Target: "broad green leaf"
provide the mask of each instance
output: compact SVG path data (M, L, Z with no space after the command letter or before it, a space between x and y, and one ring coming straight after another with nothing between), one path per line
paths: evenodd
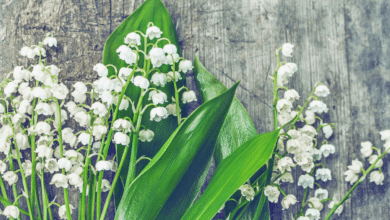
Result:
M218 138L214 155L217 168L219 163L249 139L257 135L256 129L249 115L244 107L237 98L234 98L233 102ZM227 90L226 86L224 85L216 78L206 70L199 60L197 56L195 56L194 63L194 73L199 92L202 102L205 102L219 95Z
M160 0L146 0L142 5L117 27L107 40L104 47L103 58L103 64L114 64L118 70L122 67L127 66L124 61L120 60L116 51L119 46L124 44L124 38L131 32L138 30L145 33L149 22L153 22L155 26L159 27L163 33L161 37L169 39L171 43L176 45L180 56L180 50L179 43L176 34L175 27L168 11ZM157 152L177 127L177 121L176 117L170 116L165 120L161 122L150 121L149 117L150 107L144 114L142 124L155 133L154 139L150 142L139 142L138 153L138 157L143 155L152 158ZM138 99L140 92L139 88L130 83L128 90L125 94L133 100L135 105L138 103ZM164 87L157 87L167 94L169 101L174 95L173 83L169 83ZM121 179L126 181L126 176L128 172L128 162L125 162L124 166L121 173ZM119 115L120 119L126 116L134 117L130 107L128 111L121 111ZM117 151L118 165L122 157L124 146L118 146ZM140 161L137 165L138 174L144 168L147 163L146 161ZM167 65L163 65L160 70L165 73L171 70ZM121 191L116 191L115 196L118 202L121 196ZM178 81L178 89L185 84L185 80ZM138 65L142 68L144 61L141 55ZM182 108L182 116L186 115L185 107L181 102ZM110 75L114 74L114 68L108 67ZM139 46L140 50L144 48L143 38L141 37L142 44ZM160 47L168 43L162 40L159 44ZM145 97L144 104L149 102ZM127 160L129 162L130 154L129 152ZM184 73L181 78L185 79ZM152 42L156 42L155 38Z
M279 130L277 130L272 132L261 134L247 141L222 161L217 168L209 184L206 189L200 197L187 211L181 219L186 220L201 220L212 219L221 207L239 187L245 183L250 177L268 161L271 156L279 134Z
M233 102L223 126L218 137L214 153L214 157L217 168L221 161L237 149L241 145L251 138L257 135L256 129L247 111L238 99L234 98ZM197 56L195 56L194 63L194 73L199 92L202 102L207 101L219 95L227 90L226 86L222 83L210 73L206 69L199 60ZM246 210L243 216L252 217L256 210L258 202L253 202ZM261 169L251 178L251 183L255 180L266 170L266 166ZM225 209L226 213L232 212L236 205L232 206L226 205ZM234 199L238 200L241 195L238 193L233 196Z
M125 191L121 201L119 205L115 219L143 219L141 220L155 219L173 191L191 166L198 153L203 153L206 147L214 146L221 127L232 102L237 85L236 83L230 90L202 105L191 114L175 131L152 160L140 174ZM208 153L212 154L213 150Z

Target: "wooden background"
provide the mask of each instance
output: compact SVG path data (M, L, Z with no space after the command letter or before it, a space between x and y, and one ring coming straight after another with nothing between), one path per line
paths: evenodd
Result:
M294 76L288 86L297 90L303 98L299 101L301 105L316 82L322 82L331 88L331 96L324 99L330 110L324 121L336 123L335 134L329 141L336 146L336 154L324 160L333 173L333 181L324 185L332 195L342 196L351 188L344 180L343 173L354 158L361 158L359 150L361 141L371 141L376 147L382 147L379 131L390 128L390 61L390 2L386 0L231 0L163 0L170 13L177 28L177 32L184 57L191 60L196 52L208 70L227 86L232 86L236 81L241 81L237 94L253 120L259 133L272 130L272 83L267 77L273 73L275 64L275 49L287 41L295 45L293 57L287 61L297 63L299 70ZM60 43L56 50L49 50L49 63L58 65L61 70L61 81L69 85L77 81L90 82L98 77L92 70L93 65L101 61L103 46L110 33L144 1L137 0L0 0L0 73L11 72L16 65L27 65L27 59L22 57L19 52L22 46L37 43L48 32L53 32ZM383 186L377 186L366 179L353 194L351 199L347 201L342 215L332 219L359 220L390 219L389 201L390 195L389 164L386 160L383 169L386 178ZM291 213L298 212L298 205L293 206L289 211L281 211L281 205L271 206L273 219L291 219ZM300 201L303 195L303 189L295 184L282 185L286 193L296 195ZM63 204L60 190L52 188L50 192L52 198L57 193L57 202ZM187 76L188 87L197 89L191 72ZM77 206L77 191L71 190L72 205ZM329 209L322 211L323 216ZM297 182L298 173L294 177ZM114 213L106 219L112 218Z

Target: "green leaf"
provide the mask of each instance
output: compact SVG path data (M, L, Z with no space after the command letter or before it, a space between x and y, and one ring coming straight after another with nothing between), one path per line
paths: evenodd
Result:
M190 207L182 218L183 220L212 219L221 207L239 187L245 183L252 175L266 163L271 156L279 134L279 130L277 130L272 132L261 134L249 140L224 159L217 168L209 184L206 189L197 201Z
M143 219L141 220L155 219L173 191L191 166L198 153L203 153L205 149L215 145L215 142L232 101L237 85L236 83L233 87L223 94L208 102L203 104L197 109L179 126L152 160L141 173L126 190L119 205L115 219ZM208 153L212 154L213 150Z
M248 113L245 108L237 98L234 98L233 102L223 126L221 130L215 147L214 157L217 168L223 159L230 155L233 152L241 145L251 138L257 135L256 129ZM195 56L194 63L194 73L199 92L202 102L207 101L219 95L227 90L226 86L222 83L210 73L206 69L199 60L197 56ZM246 210L243 216L253 216L258 205L251 204ZM251 178L251 183L255 180L266 170L266 166L261 169ZM236 207L227 205L224 210L228 213L230 212ZM242 196L238 193L232 197L237 200Z
M117 27L107 40L104 47L103 58L103 64L113 64L118 70L127 65L124 61L120 60L116 51L119 46L124 44L124 38L131 32L138 30L145 33L149 22L153 22L155 26L159 27L163 33L161 38L166 38L170 40L172 44L176 45L180 56L180 46L176 34L175 27L169 13L163 3L159 0L146 0L142 5ZM151 121L148 117L151 109L150 107L144 114L142 121L142 125L144 125L156 134L152 142L139 142L138 153L138 157L143 155L152 158L166 141L177 127L177 121L176 117L170 116L165 120L158 122ZM138 103L138 98L140 94L140 89L131 83L125 94L133 100L135 105ZM157 88L167 94L169 101L174 94L173 83L169 83L164 87ZM128 172L130 153L129 153L121 173L121 179L126 181L126 176ZM119 165L125 147L119 145L116 151ZM127 116L134 117L130 107L128 111L121 111L119 114L120 119ZM147 161L141 161L137 165L138 174L146 165ZM159 70L166 73L170 70L168 65L163 65ZM122 195L122 191L115 191L116 201L119 201ZM179 80L177 86L179 88L185 85L185 80ZM182 110L182 115L186 116L186 107L181 102ZM137 65L143 67L144 61L142 55ZM110 76L114 74L114 68L108 67ZM160 48L167 43L167 41L161 41L159 44ZM140 50L145 47L141 36L141 41ZM145 98L144 104L149 103ZM186 79L183 73L181 78ZM152 42L156 42L155 38Z
M216 166L225 158L228 156L249 139L257 135L256 129L247 111L237 98L234 98L233 102L218 138L214 155ZM197 56L195 56L194 63L194 73L199 92L202 102L205 102L219 95L228 89L216 78L206 70L199 60Z

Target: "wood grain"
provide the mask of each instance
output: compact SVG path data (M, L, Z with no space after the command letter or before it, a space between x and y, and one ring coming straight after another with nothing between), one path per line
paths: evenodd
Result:
M206 68L228 87L232 86L236 81L241 81L237 96L246 108L254 122L259 133L272 130L272 83L267 77L273 73L275 64L275 49L286 42L296 45L292 58L283 60L297 63L299 70L294 76L288 86L297 90L302 97L307 97L316 82L322 82L331 89L331 96L324 99L330 110L325 116L325 122L336 122L335 134L329 141L336 146L337 153L323 160L333 172L333 179L330 183L322 184L331 194L339 197L345 194L350 187L344 180L343 173L354 158L362 159L359 151L361 141L371 141L376 147L382 147L378 131L390 128L390 75L387 71L390 67L390 3L385 0L304 0L291 1L279 0L163 0L169 11L176 26L184 58L193 59L195 52ZM11 72L16 65L28 65L27 59L20 56L19 51L22 46L36 43L48 32L53 32L59 41L58 48L49 51L49 62L58 65L61 70L61 81L70 86L76 81L90 82L98 77L92 70L93 65L101 61L104 42L116 27L144 1L138 0L0 0L0 73ZM366 179L347 202L342 215L333 219L355 220L376 219L390 219L389 202L390 194L388 177L390 171L386 160L383 169L386 177L383 186L377 186ZM291 214L298 211L298 206L293 206L290 210L282 212L280 204L271 206L273 219L291 219ZM287 194L295 194L301 201L304 191L295 184L282 185ZM63 203L61 191L51 187L50 197L58 196L56 202ZM187 77L188 86L196 91L193 74L189 73ZM73 204L78 205L78 196L74 189L71 198ZM302 172L298 171L294 173L295 181ZM201 103L196 103L190 106L191 111ZM323 216L330 210L326 207L322 212ZM107 219L113 218L115 212L111 212ZM303 105L304 98L298 102ZM57 208L53 210L57 216Z

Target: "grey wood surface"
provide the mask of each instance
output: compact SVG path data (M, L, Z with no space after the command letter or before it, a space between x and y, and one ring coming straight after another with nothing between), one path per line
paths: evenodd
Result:
M207 69L226 85L231 87L236 81L241 81L237 94L253 120L259 133L272 130L272 84L268 77L274 70L275 62L274 50L287 41L295 45L293 57L287 61L297 63L299 70L294 76L288 86L297 90L303 97L307 97L316 82L322 82L330 88L331 96L324 99L330 110L324 121L336 123L335 134L329 141L336 146L336 154L329 157L324 161L333 173L333 181L324 185L332 195L342 196L351 188L344 180L343 173L352 160L361 157L359 151L361 141L371 141L376 147L382 147L379 131L390 128L390 75L388 71L390 67L390 2L386 0L231 0L163 0L168 9L177 28L177 32L184 57L191 60L196 52ZM49 62L58 65L61 70L61 81L69 85L77 81L90 82L98 76L92 70L93 65L101 61L104 42L115 28L144 1L137 0L0 0L0 73L11 72L16 65L27 65L27 59L21 57L19 51L22 46L36 43L48 32L53 32L59 41L57 49L49 51ZM384 186L377 186L366 179L357 189L346 203L342 215L332 219L358 220L375 219L390 219L389 200L390 196L388 156L383 167L385 177ZM291 214L298 211L298 206L293 206L289 211L281 211L281 204L271 206L272 219L291 219ZM300 172L294 172L295 183L282 186L288 194L294 194L302 201L303 191L296 183ZM57 194L57 202L63 203L61 190L50 188L51 199ZM190 72L186 80L191 89L196 89L193 76ZM78 195L76 190L71 190L71 203L77 206ZM322 212L323 216L330 209L326 207ZM106 219L112 219L114 215L113 211ZM57 216L57 209L53 209Z

